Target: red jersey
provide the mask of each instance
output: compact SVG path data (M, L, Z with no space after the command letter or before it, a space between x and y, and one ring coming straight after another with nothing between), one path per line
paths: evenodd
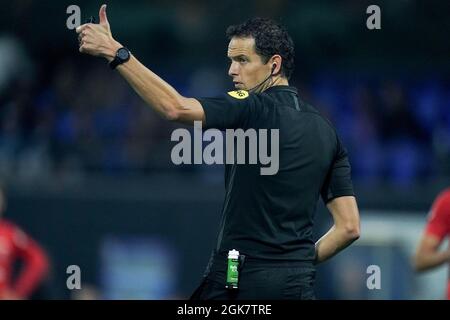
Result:
M8 293L23 299L29 298L33 291L39 284L48 271L49 265L47 256L37 243L23 232L20 228L13 224L2 219L0 222L0 299L9 297L4 295ZM23 267L16 279L12 279L14 263L18 259L22 259L23 263Z
M446 237L450 236L450 188L444 191L438 196L433 204L428 222L426 228L426 234L432 235L436 237L441 241ZM450 276L447 285L447 299L450 299Z

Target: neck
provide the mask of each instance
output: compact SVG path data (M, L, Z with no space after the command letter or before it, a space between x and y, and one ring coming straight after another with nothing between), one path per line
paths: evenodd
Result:
M279 77L275 78L272 86L277 86L284 85L288 86L289 84L288 80L286 78L278 76Z
M278 75L279 76L273 76L265 83L261 86L257 92L260 93L266 90L271 87L276 86L285 85L289 85L288 80L285 78Z

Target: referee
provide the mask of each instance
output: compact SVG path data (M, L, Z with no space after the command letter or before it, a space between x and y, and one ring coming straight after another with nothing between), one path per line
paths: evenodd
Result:
M85 24L77 28L80 44L79 52L106 58L112 68L117 70L148 105L168 120L191 124L195 121L201 121L204 128L231 129L279 129L279 171L273 175L260 175L260 165L226 165L225 175L226 191L219 234L202 282L192 295L193 299L314 299L315 265L330 258L359 238L359 214L351 180L350 167L346 151L331 124L312 107L301 100L297 91L288 81L294 69L294 48L293 41L284 28L271 20L258 18L251 19L240 25L228 27L227 34L229 38L228 55L230 62L229 73L237 90L216 98L190 98L182 96L171 86L143 65L121 44L113 39L106 14L106 4L99 11L100 24ZM334 221L333 227L314 244L312 235L316 207L319 196L326 204ZM239 251L238 282L237 289L230 289L227 254L233 249Z

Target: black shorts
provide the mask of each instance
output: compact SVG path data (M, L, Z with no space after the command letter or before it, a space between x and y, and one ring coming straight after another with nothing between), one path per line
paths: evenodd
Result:
M226 276L226 263L213 265L199 286L191 296L190 300L278 300L282 299L293 300L310 300L315 299L314 288L316 270L313 265L297 266L293 266L285 264L278 266L271 265L267 266L245 262L240 269L238 289L229 289L225 288Z

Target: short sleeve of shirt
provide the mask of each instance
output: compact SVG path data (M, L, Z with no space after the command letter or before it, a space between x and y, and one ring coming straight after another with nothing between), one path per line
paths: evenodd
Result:
M250 109L254 104L254 96L243 90L239 90L235 91L231 91L218 97L212 98L198 98L198 100L201 104L205 113L205 123L204 127L209 128L215 128L220 130L240 128L246 125L250 113Z
M351 177L351 167L349 162L348 155L346 150L343 146L338 137L337 139L337 151L332 165L325 181L322 187L321 194L323 200L325 204L337 197L348 196L355 196L354 192L353 185Z
M437 237L441 241L444 237L450 233L450 190L447 191L438 196L433 204L427 224L426 229L426 234L433 235Z

